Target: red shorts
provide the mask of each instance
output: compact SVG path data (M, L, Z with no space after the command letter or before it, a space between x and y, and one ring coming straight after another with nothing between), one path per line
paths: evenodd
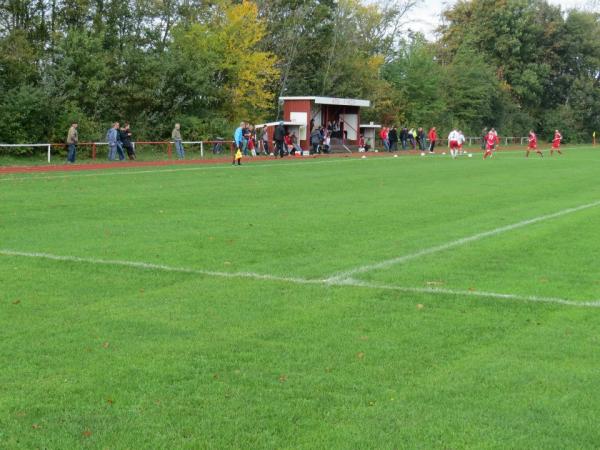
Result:
M537 148L537 143L529 143L528 149L532 150L536 150Z
M560 146L560 141L554 141L552 145L552 148L558 149Z
M487 143L486 146L486 150L491 151L489 150L494 150L495 146L495 144L493 144Z
M459 147L458 141L450 141L449 145L450 147L450 149L458 149Z

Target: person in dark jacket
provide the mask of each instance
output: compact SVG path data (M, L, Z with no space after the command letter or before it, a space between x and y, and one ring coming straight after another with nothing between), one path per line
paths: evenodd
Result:
M132 133L130 129L130 124L126 122L123 128L119 128L119 139L122 144L122 147L126 150L129 160L136 160L136 154L133 146L131 141Z
M310 141L312 148L312 154L316 154L319 153L319 149L322 141L322 137L320 128L319 128L314 127L310 135Z
M282 159L284 155L284 141L286 133L285 128L282 121L275 127L274 134L274 139L276 146L276 154L277 152Z
M400 140L402 145L402 149L405 150L406 150L407 146L408 136L408 129L405 127L403 127L400 133Z
M389 150L390 152L395 151L397 151L398 135L397 129L395 125L389 130L388 134L389 146Z
M426 136L423 128L419 127L417 130L417 135L416 137L418 145L420 150L423 151L425 150L425 146Z

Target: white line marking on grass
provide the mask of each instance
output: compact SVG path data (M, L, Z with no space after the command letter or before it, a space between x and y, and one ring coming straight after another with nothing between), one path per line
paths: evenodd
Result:
M95 169L75 172L59 175L51 175L35 176L44 172L31 172L27 176L13 177L11 173L0 174L0 181L42 180L72 178L77 178L107 176L117 176L160 173L168 173L198 171L211 170L240 170L237 166L234 169L230 163L216 163L213 165L201 165L197 167L167 168L163 169L141 170L135 170L138 168L133 167L124 171L118 171L115 169ZM249 167L253 168L264 167L278 167L301 166L306 167L314 165L327 164L352 161L365 161L359 158L332 158L329 160L323 160L319 161L311 160L289 162L269 163L262 163L258 162L251 164L245 164L243 171ZM371 160L384 159L389 159L385 157L371 158Z
M265 274L261 274L250 272L226 272L203 270L181 267L170 266L159 264L122 260L111 260L83 257L55 255L54 254L35 252L22 252L6 249L0 249L0 255L33 258L37 258L68 262L77 262L101 265L130 267L148 270L154 270L177 273L184 273L227 278L246 278L271 281L280 281L301 284L322 284L324 280L313 280L289 277L282 277Z
M333 284L339 286L347 285L355 287L361 287L386 290L394 290L404 292L422 294L437 294L463 296L492 298L496 299L513 300L525 302L549 303L572 306L596 307L600 307L600 300L588 301L577 301L553 297L528 296L481 291L459 290L440 288L421 288L405 287L368 282L358 280L350 278Z
M560 217L580 211L600 206L600 201L595 202L575 207L566 209L550 214L540 216L473 235L432 247L420 250L416 252L376 263L365 265L334 274L327 279L328 282L338 282L350 278L355 275L368 272L379 269L384 269L396 265L402 264L415 259L425 256L440 252L486 238L544 221Z
M528 296L480 291L466 291L437 288L406 287L367 282L349 278L336 281L321 279L309 279L294 277L285 277L249 272L222 272L170 266L159 264L121 260L109 260L86 257L66 256L35 252L23 252L6 249L0 249L0 255L18 257L46 259L55 261L84 263L100 265L130 267L145 270L150 270L227 278L242 278L267 281L284 282L302 285L319 285L329 287L353 287L369 289L388 290L407 293L439 295L449 295L510 300L525 302L546 303L579 307L590 307L595 308L600 307L600 301L579 301L550 297Z

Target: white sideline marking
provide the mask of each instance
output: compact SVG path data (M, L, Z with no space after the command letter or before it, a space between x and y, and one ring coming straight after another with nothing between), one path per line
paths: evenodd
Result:
M438 294L464 296L481 297L529 302L544 303L551 303L572 306L600 307L600 300L586 301L577 301L553 297L528 296L481 291L457 290L442 288L421 288L405 287L368 282L349 278L333 284L339 286L347 285L355 287L361 287L386 290L393 290L412 293L427 294Z
M556 218L580 211L600 206L600 201L594 202L576 207L564 209L555 213L540 216L470 236L462 238L436 246L417 251L417 252L401 256L376 263L365 265L341 272L339 272L327 278L327 282L336 282L350 278L355 275L404 263L418 258L424 256L440 252L472 242L527 226L532 224Z
M438 294L509 300L524 302L547 303L578 307L590 307L595 308L600 307L600 300L594 301L577 301L566 299L550 297L527 296L479 291L467 291L437 288L403 287L362 281L350 278L341 280L311 279L292 277L285 277L249 272L224 272L203 270L181 267L176 267L159 264L121 260L108 260L85 257L67 256L33 252L23 252L6 249L0 249L0 255L19 257L36 258L68 262L75 262L113 266L120 266L131 267L146 270L153 270L176 273L192 274L228 278L243 278L259 280L283 282L304 285L316 285L346 287L346 286L370 289L391 290L401 292L419 294Z
M289 277L282 277L265 274L261 274L250 272L226 272L203 270L181 267L170 266L159 264L122 260L111 260L83 257L55 255L54 254L34 252L22 252L5 249L0 249L0 255L47 259L56 261L77 262L113 266L122 266L150 270L157 270L167 272L195 274L218 277L231 278L247 278L272 281L281 281L299 284L322 284L323 280L312 280Z
M213 165L202 165L195 167L190 167L144 170L139 170L135 167L119 171L110 168L104 169L95 169L71 172L67 174L57 175L45 175L35 176L44 172L31 172L26 176L16 177L9 173L4 174L0 174L0 182L5 181L36 180L88 177L133 175L155 173L166 173L196 171L211 170L239 170L239 168L232 168L230 163L215 164ZM311 160L289 162L269 163L260 163L246 164L245 167L270 167L293 166L305 166L352 161L365 161L358 158L331 158L333 159L317 161ZM371 159L388 159L383 157ZM22 173L14 175L24 175Z

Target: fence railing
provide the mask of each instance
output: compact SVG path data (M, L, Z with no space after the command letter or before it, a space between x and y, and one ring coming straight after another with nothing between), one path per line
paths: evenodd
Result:
M217 148L224 152L227 148L232 153L234 148L234 142L226 140L206 140L202 141L181 141L185 145L198 145L200 150L200 157L204 158L206 153L205 146L210 146L210 152L216 154L215 148ZM38 143L36 144L0 144L0 149L5 148L45 148L47 156L47 162L51 164L53 153L53 149L65 149L69 146L64 143ZM135 152L137 147L142 146L166 146L167 150L167 155L170 160L173 156L173 149L174 141L136 141L131 143ZM108 142L79 142L77 145L78 148L89 148L91 158L96 160L99 147L109 147Z
M181 141L185 146L199 146L200 159L204 159L208 151L213 155L222 152L225 157L226 148L229 148L229 156L233 155L235 147L234 141L226 140L203 140L199 141ZM50 164L53 156L53 149L66 149L68 144L62 143L36 143L34 144L0 144L0 150L3 148L44 148L47 155L47 162ZM153 146L155 147L166 146L166 154L169 159L173 158L174 141L136 141L132 143L135 152L137 147L144 146ZM89 148L91 158L96 160L99 147L108 147L108 142L81 142L76 145L80 148ZM528 141L528 137L500 137L500 144L505 146L514 145L525 145ZM482 141L482 137L466 137L465 142L466 146L481 145ZM448 144L448 138L440 138L435 142L440 146L444 146ZM376 138L373 148L383 148L382 140ZM424 143L426 148L430 145L427 138ZM262 139L258 143L258 148L261 149ZM398 142L400 149L402 143ZM408 148L412 148L409 144ZM416 147L418 150L418 143Z

